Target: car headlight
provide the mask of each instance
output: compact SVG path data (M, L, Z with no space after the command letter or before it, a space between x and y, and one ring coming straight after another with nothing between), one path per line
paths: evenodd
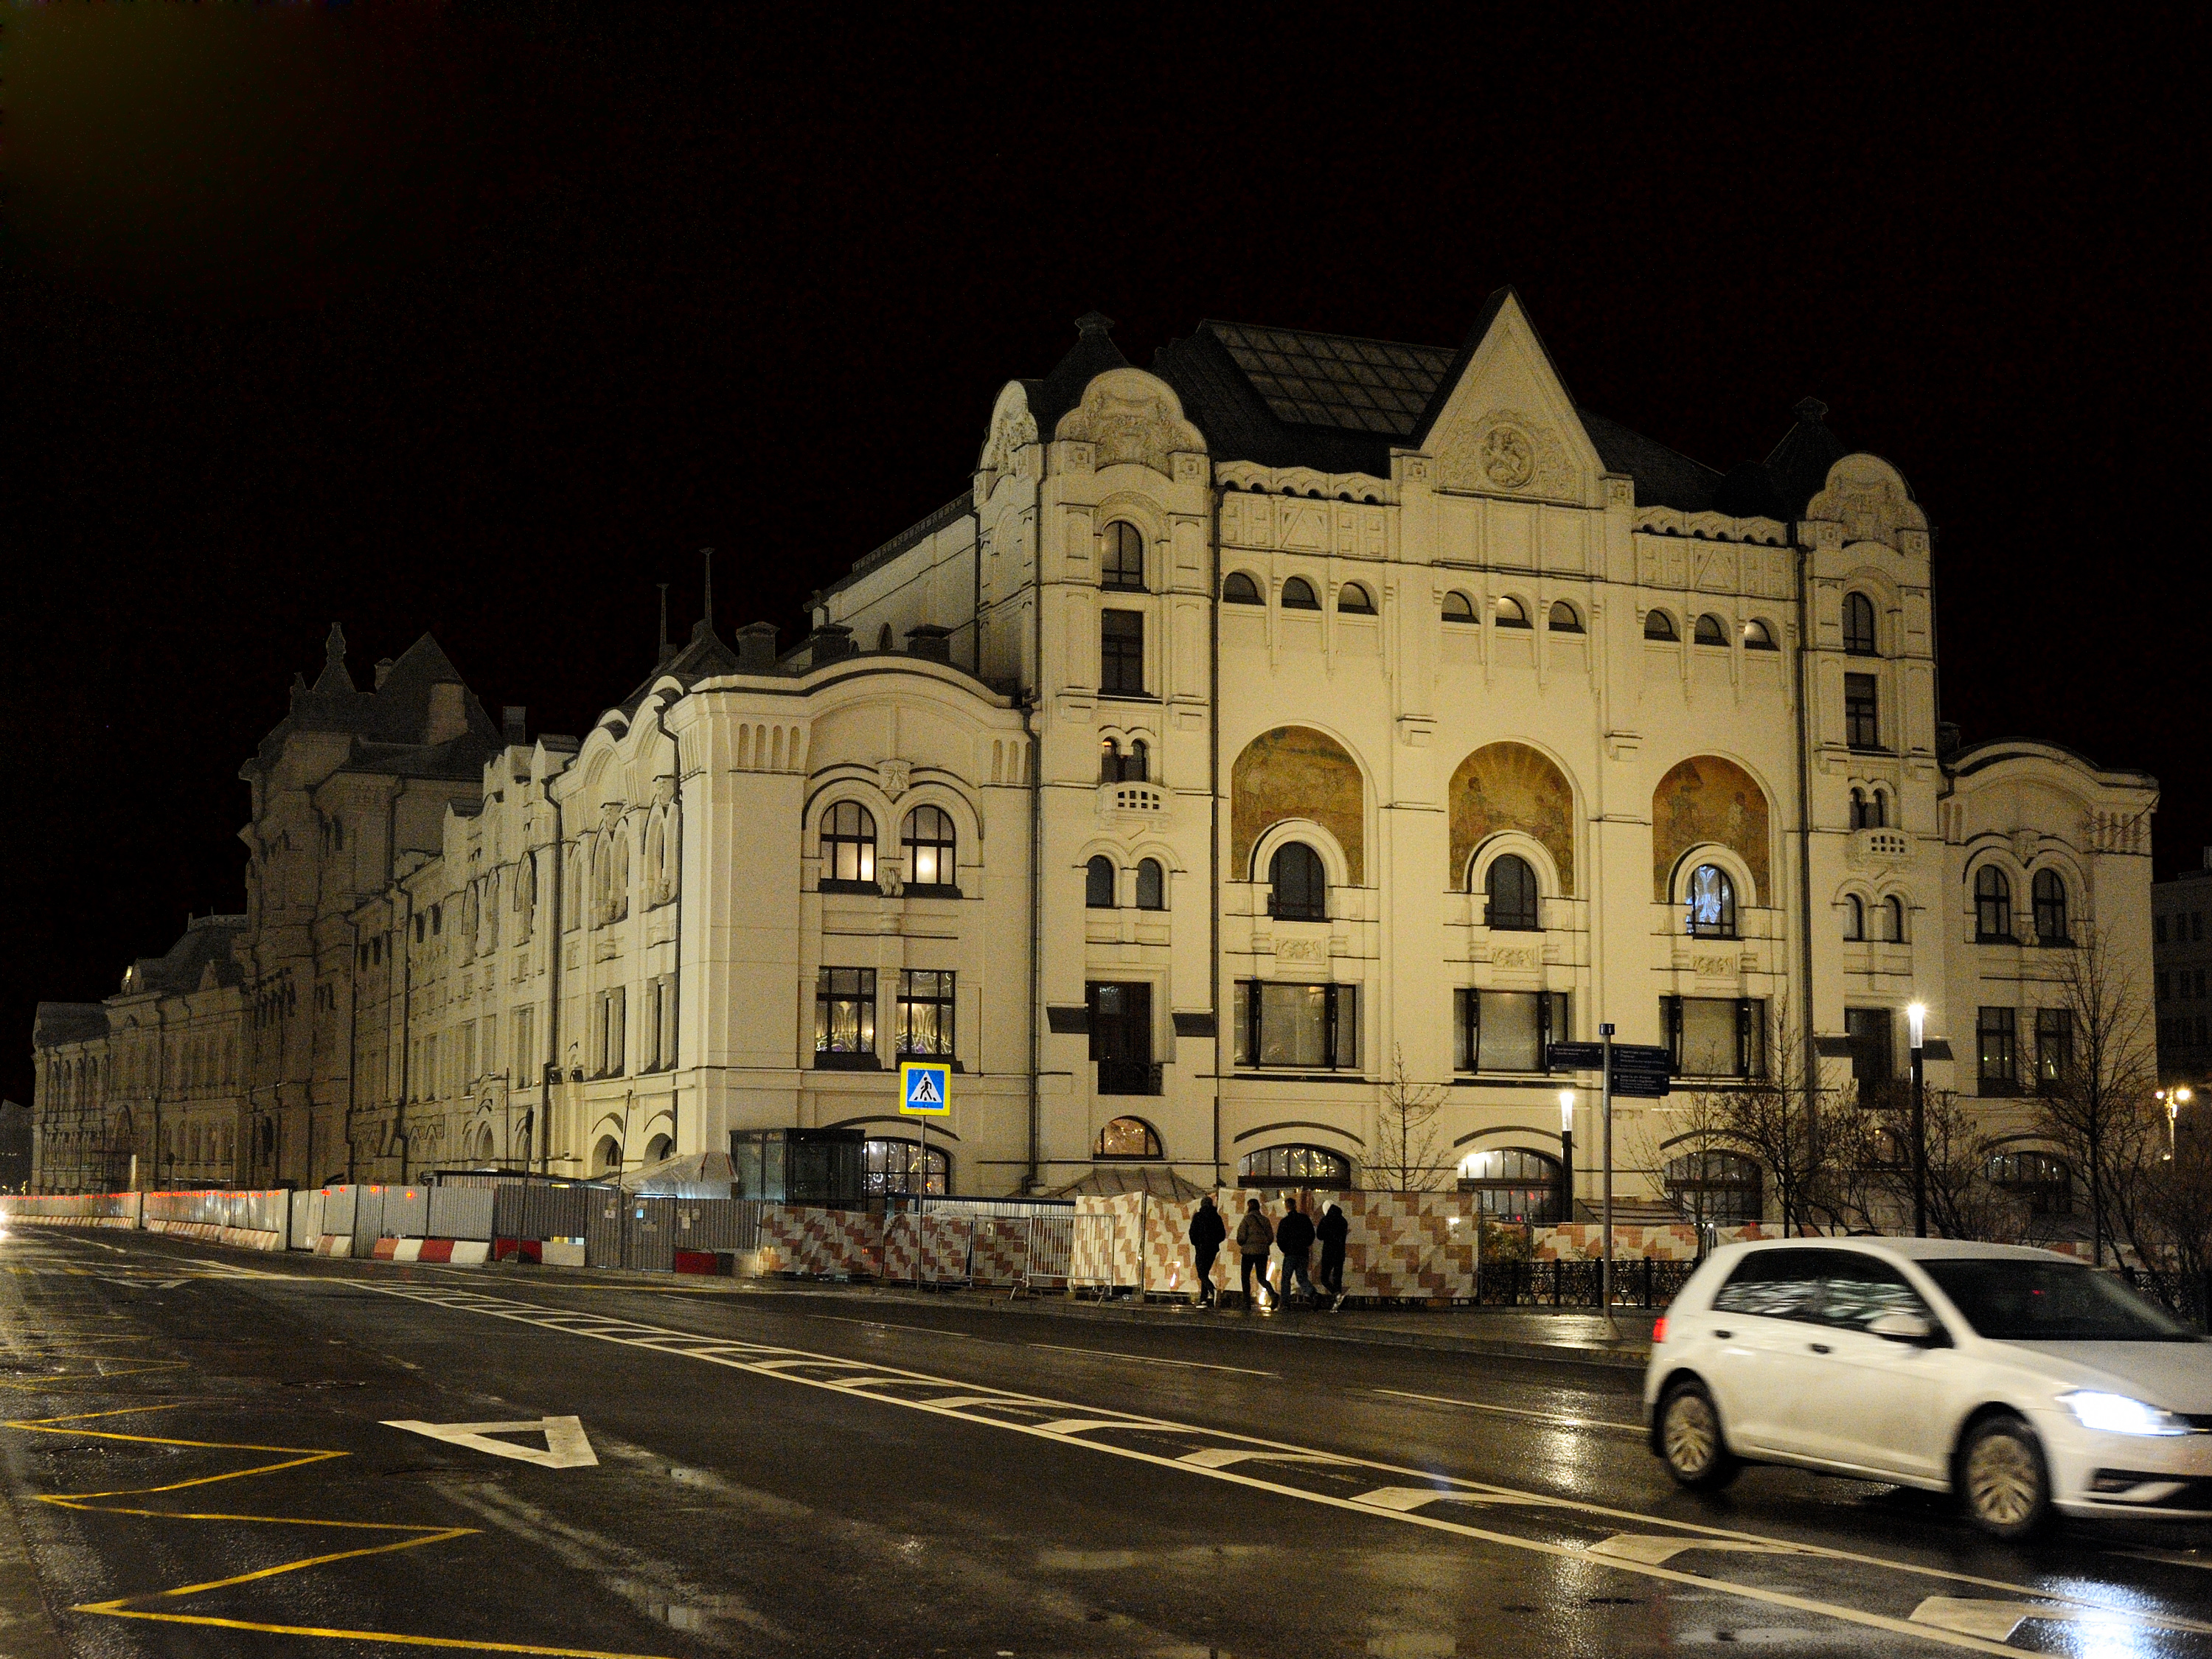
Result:
M2061 1395L2059 1399L2084 1426L2094 1431L2135 1436L2179 1436L2191 1433L2191 1425L2171 1412L2129 1396L2099 1390L2077 1390Z

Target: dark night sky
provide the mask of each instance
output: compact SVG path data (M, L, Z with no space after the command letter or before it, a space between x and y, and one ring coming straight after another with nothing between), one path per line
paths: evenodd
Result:
M0 1091L27 1100L33 1002L109 994L130 957L164 950L190 912L241 908L241 763L340 619L358 672L433 629L488 705L527 703L533 729L579 732L650 667L658 580L686 627L697 613L697 547L720 547L720 623L798 622L804 594L963 486L999 384L1048 369L1097 305L1133 362L1205 315L1450 344L1495 284L1516 284L1580 400L1717 466L1765 453L1812 392L1845 441L1894 459L1936 523L1945 714L1972 738L2027 732L2160 775L2161 874L2212 840L2192 487L2205 447L2203 65L2193 41L2075 12L1937 25L1856 9L1824 33L1719 25L1720 12L1626 10L1572 34L1518 27L1490 13L1439 40L1413 14L1054 9L830 18L625 6L257 8L148 4L1 11L0 550L14 574L0 697L9 759Z

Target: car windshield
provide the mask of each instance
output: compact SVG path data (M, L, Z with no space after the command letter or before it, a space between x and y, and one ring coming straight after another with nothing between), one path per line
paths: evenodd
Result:
M2057 1259L2047 1262L2012 1258L1925 1259L1919 1264L1980 1335L1991 1340L2024 1341L2189 1341L2197 1336L2111 1274Z

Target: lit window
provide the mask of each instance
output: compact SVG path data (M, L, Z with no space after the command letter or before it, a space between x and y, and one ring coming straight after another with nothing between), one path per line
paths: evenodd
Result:
M897 1052L902 1055L950 1059L954 1054L955 975L951 971L906 969L902 972L897 1006L898 1023L896 1032Z
M873 884L875 880L876 831L872 815L856 802L844 801L833 805L824 817L821 844L824 882L844 884Z
M1558 1160L1544 1153L1529 1149L1510 1148L1473 1152L1462 1162L1457 1185L1460 1193L1473 1195L1478 1212L1490 1221L1517 1225L1547 1225L1558 1222L1562 1169Z
M1687 933L1698 937L1732 939L1737 937L1737 905L1732 881L1725 871L1711 864L1698 866L1691 872L1686 895Z
M1326 1149L1305 1146L1279 1146L1248 1154L1240 1163L1240 1185L1258 1189L1302 1188L1342 1189L1351 1186L1350 1163L1344 1155Z
M1684 1077L1754 1078L1764 1076L1765 1003L1754 999L1662 996L1662 1023L1674 1075Z
M1158 1158L1164 1156L1159 1138L1151 1126L1140 1119L1126 1116L1113 1119L1101 1129L1094 1146L1095 1158Z
M1457 1036L1455 1067L1460 1071L1540 1073L1548 1069L1550 1045L1568 1036L1568 1000L1566 993L1461 990L1455 994Z
M916 1142L889 1139L869 1139L862 1146L862 1192L868 1195L945 1195L949 1190L949 1155L934 1146L927 1148L926 1174L923 1150Z
M1249 1066L1312 1070L1357 1069L1359 1060L1357 986L1331 984L1291 984L1249 980L1240 984L1235 1001L1235 1050L1240 1063Z
M908 861L908 885L923 887L951 886L957 879L957 851L955 830L951 817L939 807L927 805L916 808L906 818L903 843Z
M1517 599L1508 596L1498 599L1495 606L1495 623L1499 628L1528 629L1531 625L1526 609Z
M876 974L874 969L823 966L817 969L816 1024L816 1066L823 1068L874 1068L878 1063L876 1050Z

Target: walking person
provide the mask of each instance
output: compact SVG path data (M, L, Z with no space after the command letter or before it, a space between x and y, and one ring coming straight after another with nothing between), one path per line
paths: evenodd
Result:
M1203 1197L1190 1224L1188 1237L1194 1253L1197 1288L1196 1305L1202 1308L1214 1305L1215 1295L1211 1276L1219 1250L1226 1237L1226 1227L1210 1194Z
M1338 1205L1330 1203L1316 1229L1322 1252L1318 1277L1322 1289L1331 1296L1331 1312L1340 1311L1344 1299L1343 1276L1349 1223Z
M1303 1285L1310 1306L1319 1300L1309 1270L1310 1256L1316 1233L1314 1224L1300 1209L1296 1196L1285 1200L1285 1213L1275 1228L1276 1243L1284 1256L1279 1290L1281 1301L1288 1304L1293 1276Z
M1243 1291L1247 1310L1255 1306L1253 1280L1256 1270L1262 1291L1267 1289L1266 1269L1267 1253L1274 1240L1274 1228L1264 1213L1257 1199L1251 1199L1235 1237L1240 1250Z

